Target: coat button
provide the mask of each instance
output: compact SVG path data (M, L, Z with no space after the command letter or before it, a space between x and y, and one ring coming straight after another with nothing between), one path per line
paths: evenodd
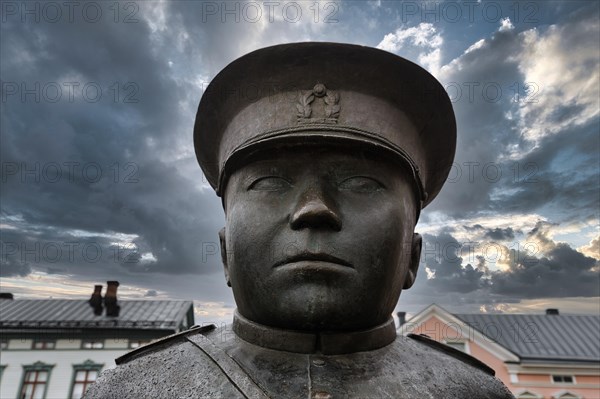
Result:
M332 395L327 392L323 391L317 391L312 393L312 399L331 399L332 397Z

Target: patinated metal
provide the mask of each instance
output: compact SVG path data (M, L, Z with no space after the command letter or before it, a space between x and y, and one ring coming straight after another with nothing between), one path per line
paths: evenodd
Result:
M450 169L456 145L456 127L450 100L437 81L421 67L392 54L372 48L334 43L297 43L260 49L231 63L213 80L200 101L194 132L196 154L206 177L222 200L227 222L219 233L226 282L232 289L237 306L232 327L218 329L206 328L194 329L144 347L118 360L119 367L104 373L85 395L90 398L188 397L293 398L513 398L488 367L462 353L422 337L397 336L391 314L403 289L412 287L419 267L421 237L413 231L422 209L437 195Z
M269 349L249 343L227 329L215 329L208 332L197 328L151 345L121 359L119 367L104 372L96 384L91 387L86 397L103 398L145 398L149 397L172 398L381 398L408 399L422 398L447 399L453 398L502 399L513 398L507 388L489 372L488 368L469 364L459 355L440 350L428 343L402 336L397 337L391 344L378 349L339 355L327 355L319 353L299 353Z

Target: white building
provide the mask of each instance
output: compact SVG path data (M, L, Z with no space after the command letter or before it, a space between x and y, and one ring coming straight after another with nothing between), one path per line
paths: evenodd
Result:
M120 310L118 317L110 317L104 314L96 315L89 301L54 299L39 300L17 299L0 299L0 399L53 399L80 398L88 385L94 382L101 370L115 367L114 359L134 348L158 338L187 329L194 324L193 305L191 301L133 300L119 301Z

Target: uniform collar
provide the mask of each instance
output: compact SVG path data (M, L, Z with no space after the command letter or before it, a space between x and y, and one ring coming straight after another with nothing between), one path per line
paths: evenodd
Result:
M245 318L235 310L232 329L239 338L256 345L271 349L297 353L320 353L328 355L344 354L378 349L392 343L396 337L396 331L394 322L392 318L382 324L371 329L347 332L323 332L315 333L292 330L287 330L270 327L253 322Z

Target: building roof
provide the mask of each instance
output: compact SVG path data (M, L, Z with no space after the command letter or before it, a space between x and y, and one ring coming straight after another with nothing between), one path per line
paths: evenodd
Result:
M470 326L515 354L523 361L565 361L588 362L600 362L600 315L577 315L483 314L453 314L458 318Z
M71 328L124 329L133 328L137 329L168 330L178 329L193 312L193 305L191 301L158 300L119 300L120 312L118 317L109 317L104 314L96 316L87 300L51 299L28 299L8 300L0 300L0 329L31 328L59 329Z

